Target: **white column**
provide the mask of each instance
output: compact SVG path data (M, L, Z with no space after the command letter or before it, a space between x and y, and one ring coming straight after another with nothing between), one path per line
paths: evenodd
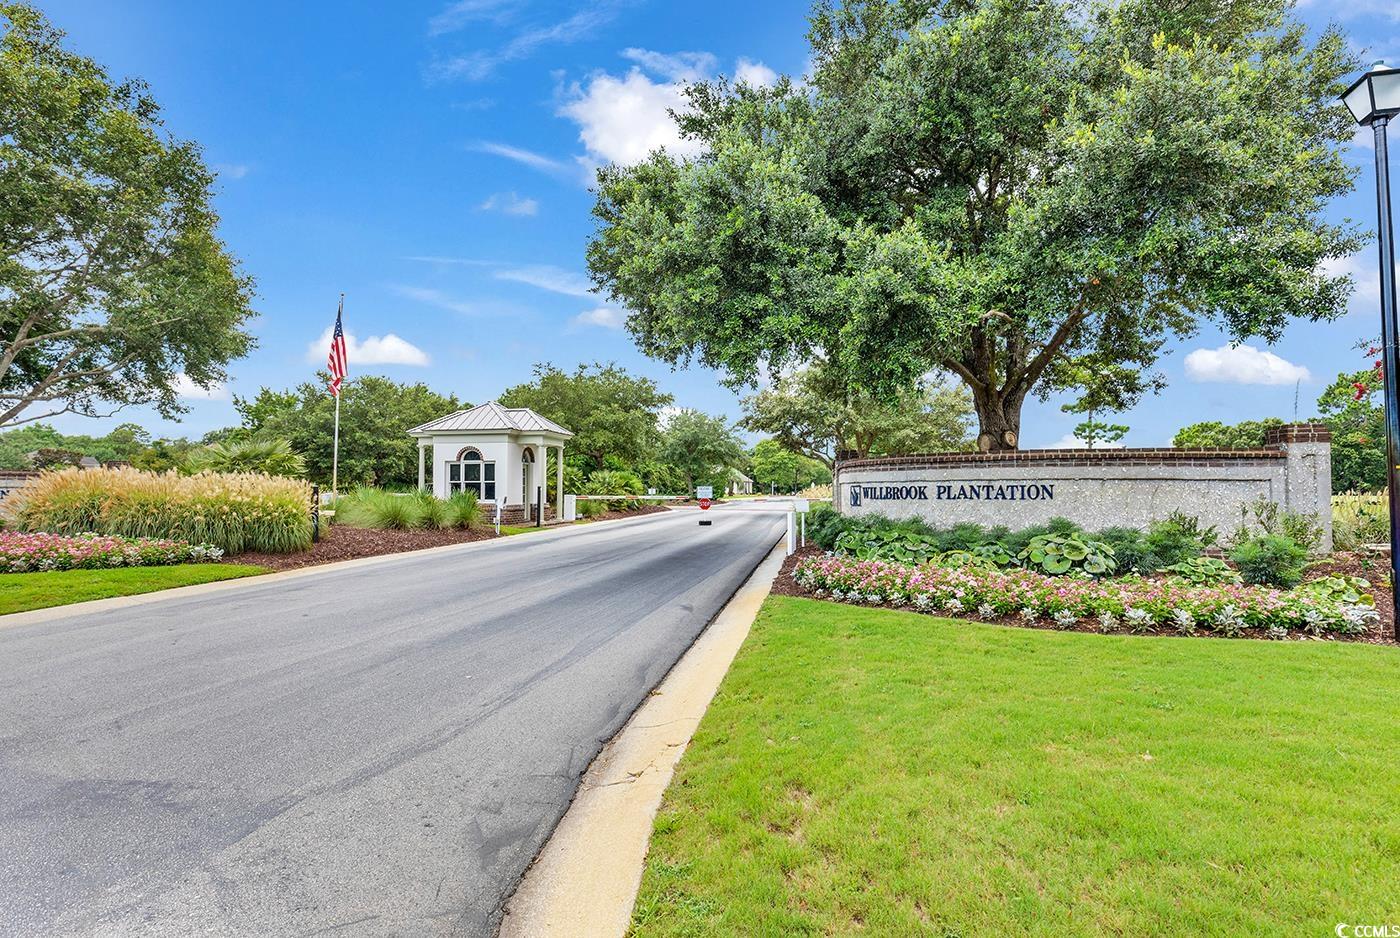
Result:
M426 453L423 440L420 438L418 442L418 489L421 493L425 488L425 457Z
M557 447L556 478L556 519L562 519L564 515L563 501L564 497L563 487L564 483L564 448L562 444Z

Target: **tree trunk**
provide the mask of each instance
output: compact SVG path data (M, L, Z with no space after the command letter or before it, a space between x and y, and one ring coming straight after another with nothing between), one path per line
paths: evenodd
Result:
M973 388L973 401L979 424L977 444L980 451L987 452L1013 451L1018 449L1021 411L1025 396L1018 394L1005 396L995 391L987 391Z

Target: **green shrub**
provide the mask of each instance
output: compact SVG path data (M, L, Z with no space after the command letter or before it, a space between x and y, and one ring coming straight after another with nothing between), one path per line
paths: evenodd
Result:
M1150 556L1144 560L1145 572L1164 569L1200 556L1217 538L1213 527L1201 528L1198 519L1174 511L1168 518L1152 522L1145 536L1145 542Z
M446 511L446 523L448 527L463 529L474 529L482 523L482 511L475 491L462 491L453 494L445 503Z
M1186 560L1165 568L1166 572L1170 573L1196 586L1214 586L1223 584L1240 582L1241 576L1224 561L1218 558L1201 556Z
M807 538L825 551L834 549L836 539L845 528L846 520L831 504L819 503L812 506L807 517Z
M583 487L583 494L592 495L641 495L645 493L645 487L640 477L631 471L604 469L593 472ZM620 498L605 500L607 510L635 509L641 504L640 500Z
M185 469L190 472L251 472L298 478L306 476L306 460L293 450L291 443L285 439L254 439L240 442L215 443L191 451L185 458Z
M1237 565L1244 582L1254 585L1266 585L1286 589L1294 587L1301 581L1308 550L1290 538L1279 534L1264 534L1247 539L1237 545L1231 554L1231 558Z
M303 481L248 473L202 473L191 476L146 472L132 468L84 469L71 468L44 474L4 501L4 511L17 530L61 534L95 533L127 537L173 539L198 544L211 544L230 554L244 551L287 552L311 547L311 487Z
M1388 541L1389 531L1388 503L1385 495L1348 493L1341 495L1334 495L1331 500L1334 547L1338 550L1353 551L1366 545Z
M1094 538L1107 544L1113 549L1119 572L1151 573L1158 569L1154 556L1143 531L1133 528L1120 526L1104 529L1094 534Z
M594 518L603 514L608 510L606 503L601 500L579 500L576 504L576 513L579 518L588 519Z
M1234 543L1241 544L1253 538L1255 528L1267 535L1276 535L1290 539L1302 547L1308 555L1316 552L1321 543L1322 527L1313 516L1286 510L1277 503L1266 499L1259 499L1242 508L1241 526L1236 532Z
M1113 573L1117 566L1112 547L1101 541L1085 540L1075 534L1044 534L1034 537L1018 556L1023 565L1037 572L1049 575L1061 575L1074 571L1096 576Z

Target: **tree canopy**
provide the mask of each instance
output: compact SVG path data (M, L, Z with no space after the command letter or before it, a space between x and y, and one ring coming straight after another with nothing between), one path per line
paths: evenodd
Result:
M609 468L606 462L610 456L620 464L612 468L636 467L654 453L660 441L659 418L661 409L672 404L672 396L661 391L652 379L632 375L614 363L578 366L574 372L568 373L550 364L535 364L533 382L511 387L500 396L500 403L508 407L527 407L572 431L575 435L566 449L588 457L593 471Z
M766 492L771 489L782 492L798 491L815 484L829 484L832 480L832 472L823 462L788 449L775 439L765 439L756 444L750 454L751 473L758 491Z
M184 411L176 394L181 381L208 388L225 380L227 363L246 354L254 340L243 328L249 317L252 285L218 237L210 193L213 178L195 144L170 138L162 129L159 108L140 81L114 82L96 62L63 49L63 36L27 3L0 2L0 301L0 428L64 413L104 415L131 404L151 403L165 417Z
M671 415L665 427L660 455L663 462L674 467L684 476L690 494L697 485L712 485L716 492L723 492L731 468L738 468L744 461L743 447L728 420L720 416L711 416L694 409L683 409Z
M785 377L743 401L745 416L741 424L748 430L772 435L782 446L832 467L838 450L856 457L966 450L970 448L969 426L973 408L967 390L939 382L925 382L886 401L844 384L831 366L818 365Z
M402 384L380 376L363 375L342 384L339 465L339 485L347 488L354 485L407 486L417 484L417 442L405 431L466 406L453 395L440 395L423 383ZM233 444L252 439L289 441L292 451L304 459L308 479L326 485L330 484L332 469L332 441L335 401L326 391L329 375L322 375L316 381L303 383L286 392L263 387L253 398L234 397L234 405L243 420L240 432L229 435Z
M1353 230L1322 219L1326 201L1350 190L1354 174L1341 155L1355 128L1334 99L1356 63L1340 30L1326 29L1311 41L1286 0L1162 3L1157 0L847 0L822 0L811 14L811 80L760 88L721 81L691 85L677 121L701 152L686 160L659 150L637 165L601 168L589 262L595 282L630 310L627 327L644 353L675 364L696 359L741 384L812 361L828 362L844 385L890 399L934 368L954 373L971 391L984 449L1015 448L1026 396L1062 390L1091 391L1102 410L1123 410L1162 382L1152 369L1166 341L1212 322L1233 338L1277 339L1290 319L1329 319L1343 312L1350 283L1321 272L1321 261L1353 254L1360 244Z

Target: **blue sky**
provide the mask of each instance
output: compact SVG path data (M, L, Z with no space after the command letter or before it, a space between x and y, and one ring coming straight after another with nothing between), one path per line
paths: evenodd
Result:
M190 413L176 424L137 408L100 422L68 417L58 423L65 431L100 432L122 420L137 420L159 435L193 435L237 421L228 396L306 381L320 364L339 292L345 292L352 371L420 381L478 403L529 377L532 364L611 360L657 379L682 405L739 416L738 398L702 368L675 372L638 354L620 325L620 313L587 290L583 251L591 230L589 168L604 160L630 160L674 138L664 113L681 81L722 72L758 81L805 67L805 0L687 3L652 0L198 3L157 0L40 0L39 6L69 37L71 47L100 61L114 74L147 80L174 135L199 141L220 176L217 200L224 238L257 281L257 351L233 366L230 384L210 394L191 388ZM1295 324L1275 347L1220 351L1225 338L1209 330L1175 348L1162 364L1170 387L1118 419L1132 426L1129 445L1163 445L1183 422L1292 415L1297 385L1302 417L1337 372L1362 367L1353 344L1377 332L1377 266L1373 247L1340 266L1359 281L1350 315L1334 324ZM1310 0L1299 11L1311 25L1337 20L1367 55L1400 61L1400 2ZM1052 445L1064 439L1077 419L1033 400L1022 421L1023 446ZM1359 142L1349 156L1363 171L1356 192L1331 211L1374 227L1372 149Z

